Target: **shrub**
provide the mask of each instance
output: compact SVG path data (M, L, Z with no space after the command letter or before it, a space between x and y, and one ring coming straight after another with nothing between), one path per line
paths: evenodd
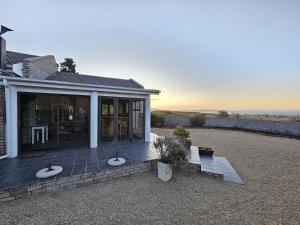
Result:
M181 144L177 143L173 137L157 137L153 144L159 155L159 161L163 162L164 163L170 164L175 167L181 167L186 164L187 160L187 154L185 150Z
M242 115L238 114L240 113L236 113L232 115L233 118L240 119L242 118Z
M205 115L203 114L197 114L192 116L190 121L191 121L192 126L199 127L203 126L205 122Z
M151 126L156 127L163 127L164 125L165 119L163 115L158 113L152 112L151 115Z
M160 161L164 163L170 164L171 162L171 160L169 154L170 149L169 147L172 141L172 138L168 137L157 137L153 144L159 156L159 161Z
M181 126L177 126L177 128L176 126L173 132L173 135L183 140L185 140L189 138L190 136L190 135L189 131L185 129L185 128Z
M179 126L178 126L174 129L173 133L173 137L174 136L179 139L180 144L186 148L186 149L190 149L191 143L192 143L190 138L190 134L188 130L183 127Z
M171 142L171 145L169 146L170 150L169 155L170 160L173 167L181 168L185 166L186 165L188 161L187 157L187 153L183 146L182 145L175 142Z
M220 110L218 111L219 115L218 113L219 117L224 118L230 117L229 116L229 115L227 111L224 110Z

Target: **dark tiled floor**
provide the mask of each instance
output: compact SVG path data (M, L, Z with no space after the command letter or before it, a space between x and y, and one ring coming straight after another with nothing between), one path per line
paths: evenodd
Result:
M157 154L152 142L156 135L152 134L150 143L135 143L119 145L102 145L96 149L84 148L72 148L61 150L49 150L42 152L41 151L37 157L30 157L26 158L20 157L2 160L0 162L0 189L11 188L22 185L37 183L41 181L35 177L37 171L45 167L49 163L62 166L64 170L56 177L65 177L88 172L92 172L104 170L111 167L107 165L107 160L115 156L117 151L120 157L126 158L126 164L129 164L141 161L145 161L157 158ZM193 147L189 153L189 162L195 164L200 165L201 160L201 169L211 172L222 173L225 181L240 183L242 182L238 175L227 160L222 157L211 157L199 156L197 147Z
M37 171L45 167L49 162L52 165L60 165L65 170L56 177L61 177L70 176L87 172L93 172L108 169L107 160L115 156L117 151L119 156L126 159L126 164L129 164L141 161L145 161L157 158L157 153L151 143L136 143L120 145L102 145L96 149L83 148L58 150L51 150L40 152L38 157L24 158L20 157L2 160L0 162L0 189L35 183L39 181L35 176Z
M231 165L227 160L226 158L222 157L212 156L200 155L201 161L201 170L206 172L219 174L223 174L224 180L225 181L236 183L243 184L243 182L237 173Z

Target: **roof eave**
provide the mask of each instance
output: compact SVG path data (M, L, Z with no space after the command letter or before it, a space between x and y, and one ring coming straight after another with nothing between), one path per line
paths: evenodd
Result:
M150 94L157 95L160 93L160 90L153 89L131 88L124 87L108 86L101 85L87 84L83 84L67 82L59 81L47 80L43 80L24 78L11 77L1 76L0 74L0 78L8 80L8 84L10 85L23 86L33 86L38 87L38 86L47 88L49 84L53 87L61 88L72 89L84 90L88 88L91 91L99 89L105 89L110 90L114 92L117 92L118 90L123 91L130 93Z

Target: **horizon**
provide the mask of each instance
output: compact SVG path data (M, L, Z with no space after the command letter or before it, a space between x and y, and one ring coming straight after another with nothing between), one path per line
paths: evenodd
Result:
M270 110L250 109L242 109L238 110L238 109L233 110L223 109L201 109L189 110L181 109L177 110L161 109L151 108L151 111L162 111L181 112L196 112L212 114L218 114L219 111L223 110L229 113L230 114L251 115L261 115L280 116L300 116L300 110Z
M184 3L183 1L149 2L131 0L125 3L121 2L91 1L87 2L73 1L50 1L45 2L30 0L20 2L13 0L0 2L4 9L0 16L0 23L15 31L5 34L7 50L39 55L54 54L58 64L66 57L74 58L79 73L127 79L131 78L142 84L147 88L162 90L161 95L152 97L152 108L171 110L218 110L223 109L229 111L241 110L266 111L300 111L300 66L299 62L300 42L300 1L253 1L249 2L229 1L225 3L221 1L212 2L206 1ZM16 15L24 15L21 20L17 17L11 15L11 11Z

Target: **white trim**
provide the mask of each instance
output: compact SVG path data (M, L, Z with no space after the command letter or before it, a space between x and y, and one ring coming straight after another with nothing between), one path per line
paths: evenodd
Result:
M16 88L17 92L36 93L55 94L75 95L79 95L90 96L91 91L72 90L67 90L51 88L46 88L30 87L16 86ZM135 94L128 94L118 93L100 92L96 92L98 96L117 97L139 98L143 98L142 99L146 98L147 95Z
M100 91L115 93L121 93L142 94L159 94L160 92L159 90L149 89L130 88L124 87L107 86L101 85L87 84L83 84L66 82L47 80L41 80L24 78L20 78L10 77L0 76L0 78L5 79L7 79L9 85L23 86L32 87L54 88L58 89L71 90Z
M145 100L145 142L150 142L151 125L151 106L150 95L148 95Z
M10 87L9 89L6 85L5 90L5 99L6 117L5 135L6 149L6 153L10 158L11 156L11 110L10 101L11 103L10 94Z

